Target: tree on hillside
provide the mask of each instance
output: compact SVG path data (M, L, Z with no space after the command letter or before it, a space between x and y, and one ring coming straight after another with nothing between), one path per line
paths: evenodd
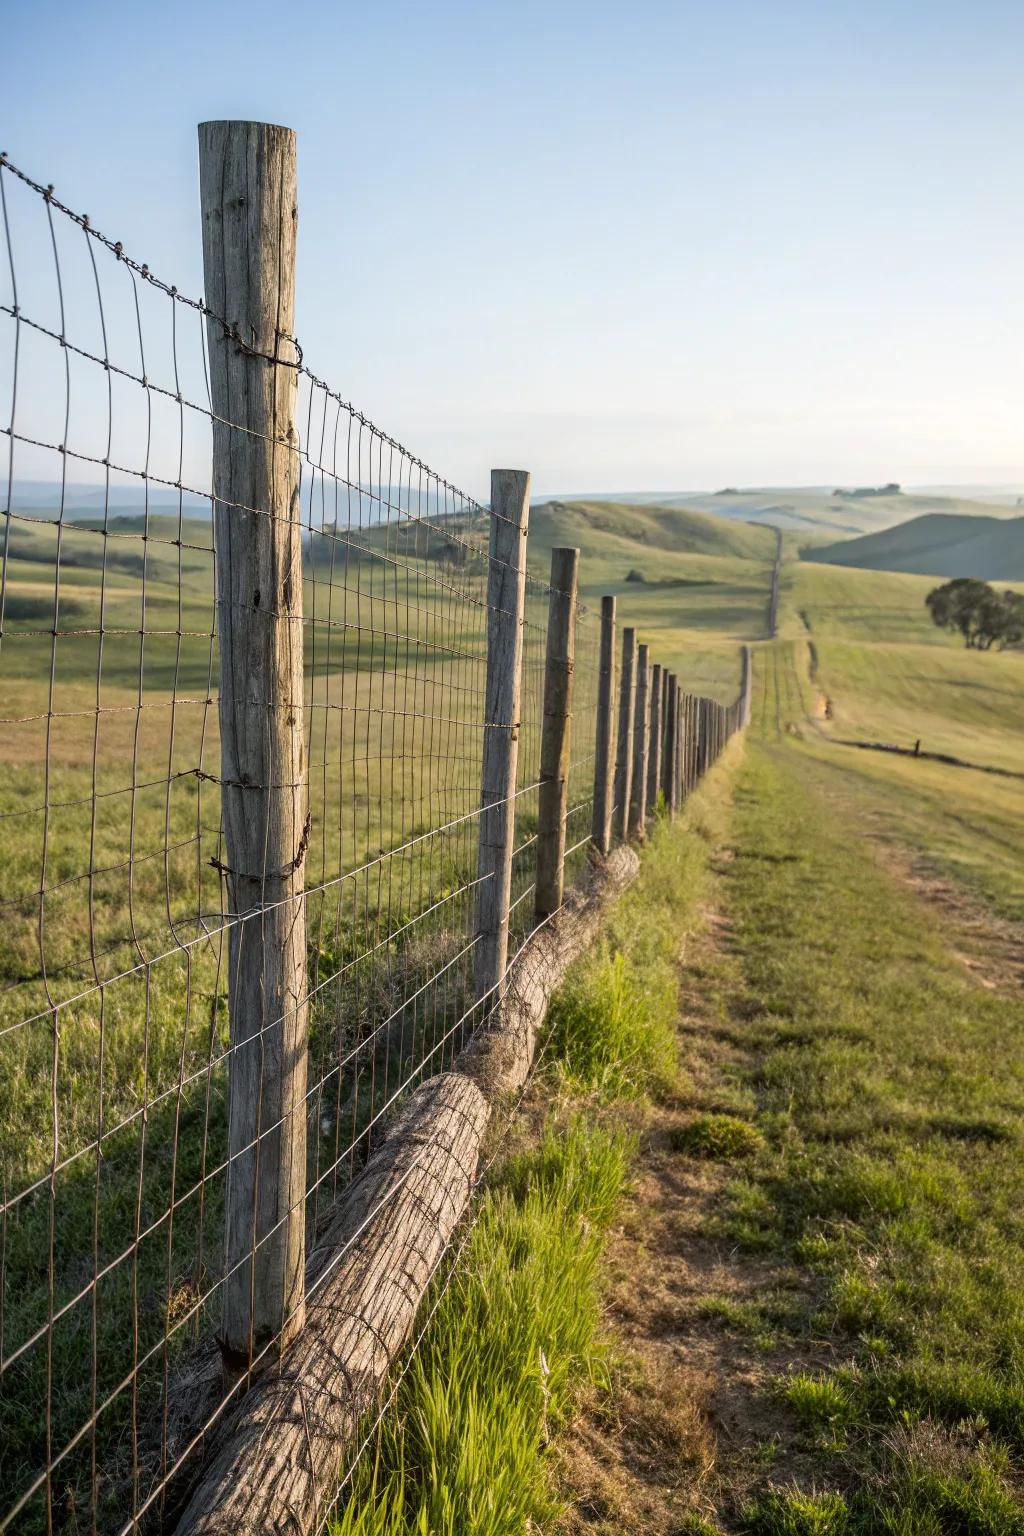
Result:
M929 592L925 600L934 623L938 626L962 634L968 648L988 650L996 643L1002 648L1024 642L1024 596L1008 590L1000 595L987 582L974 578L956 578Z

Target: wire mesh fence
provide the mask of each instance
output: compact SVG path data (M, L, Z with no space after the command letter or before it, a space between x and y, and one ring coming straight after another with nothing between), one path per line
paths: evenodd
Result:
M0 162L4 250L0 415L7 444L0 616L0 834L4 856L0 1079L0 1530L127 1532L175 1515L174 1478L300 1317L304 1258L398 1105L422 1080L447 1068L495 1001L474 985L482 756L486 710L491 510L447 482L313 375L286 326L264 360L273 391L294 392L295 437L269 446L290 487L285 505L259 492L228 501L213 478L218 446L255 435L217 410L211 385L211 336L254 358L233 320L169 286L4 158ZM510 925L513 957L532 934L548 584L526 579ZM586 859L592 815L599 660L597 618L578 608L565 840L570 878ZM274 558L241 614L229 573L241 527L271 524ZM223 690L226 630L254 620L278 636L266 671L248 661L229 700ZM255 719L267 775L252 777L230 744L246 711ZM279 1267L284 1310L267 1326L256 1296L269 1255ZM233 1289L248 1320L241 1349L224 1318ZM285 987L268 956L291 954Z

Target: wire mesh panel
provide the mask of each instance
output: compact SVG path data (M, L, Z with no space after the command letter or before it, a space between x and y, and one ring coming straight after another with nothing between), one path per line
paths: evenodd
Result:
M5 866L0 1047L0 1531L123 1531L176 1511L171 1479L249 1378L223 1379L216 1342L226 1278L225 1203L237 1152L228 1145L229 1084L241 1050L230 1033L232 936L266 934L267 905L237 909L224 849L219 674L224 592L218 590L218 540L233 517L281 515L264 506L214 504L210 464L216 420L209 389L209 310L154 277L41 186L0 160L4 247L0 280L3 569L0 597L0 836ZM304 878L305 1011L308 1058L300 1108L307 1153L302 1195L308 1244L366 1158L395 1104L421 1080L447 1066L485 1011L473 999L474 915L486 656L489 512L376 428L296 356L302 606L304 823L295 858ZM531 580L526 611L513 902L513 953L530 933L548 587ZM567 843L578 861L589 824L597 666L596 625L580 613ZM278 1123L263 1126L245 1155L259 1158ZM273 679L253 676L254 696L270 708ZM277 1016L256 1029L252 1049L264 1052Z

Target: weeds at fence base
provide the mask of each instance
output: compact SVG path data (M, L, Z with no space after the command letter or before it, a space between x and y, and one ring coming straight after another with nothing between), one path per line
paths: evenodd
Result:
M466 1250L382 1426L375 1457L360 1462L332 1536L389 1536L410 1531L438 1536L472 1529L475 1536L517 1536L531 1524L546 1524L557 1511L541 1453L567 1413L578 1378L599 1377L608 1367L599 1331L598 1267L604 1236L625 1180L629 1154L627 1138L574 1120L556 1129L550 1126L537 1152L516 1157L486 1194Z

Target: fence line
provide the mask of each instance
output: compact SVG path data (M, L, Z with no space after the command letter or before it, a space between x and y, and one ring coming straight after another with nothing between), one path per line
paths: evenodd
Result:
M209 124L201 132L206 298L187 297L0 156L4 245L2 430L7 442L0 646L6 945L0 996L0 1531L134 1531L143 1515L170 1521L202 1439L303 1325L305 1259L402 1102L452 1062L500 999L508 973L590 856L591 838L607 854L634 804L638 837L660 798L672 815L749 710L749 657L740 698L730 708L665 685L656 710L641 705L627 664L617 707L613 600L604 627L564 589L526 571L526 488L519 482L522 535L497 478L490 508L464 493L365 417L309 369L291 327L295 140L264 125ZM180 1403L216 1353L225 1368L208 1400ZM698 757L697 710L715 726Z

